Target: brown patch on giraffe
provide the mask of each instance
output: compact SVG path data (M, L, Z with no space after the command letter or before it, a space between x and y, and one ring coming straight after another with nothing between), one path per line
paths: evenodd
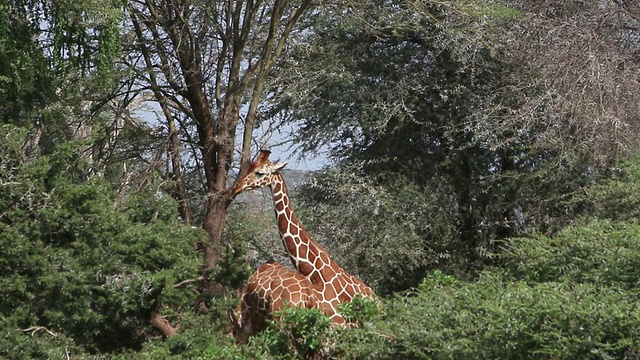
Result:
M334 279L335 275L336 277L336 273L330 266L326 266L322 271L323 272L323 276L327 281L330 280ZM335 280L332 281L335 283Z
M329 264L330 262L330 260L328 256L325 252L321 252L319 255L320 258L324 264Z
M348 284L345 288L343 293L341 294L344 294L345 300L340 299L342 300L340 301L349 301L353 298L356 293L354 287L350 284Z
M318 271L313 271L312 269L313 273L311 273L310 280L311 283L319 288L322 288L322 284L324 283L322 278Z
M280 193L282 190L282 184L278 182L274 185L272 192L273 190L273 193Z
M337 316L332 318L333 323L337 325L345 325L347 323L345 319L341 316Z
M335 299L337 294L336 295L336 291L333 285L329 284L326 284L325 287L324 296L329 299Z
M319 299L320 301L318 308L326 315L330 317L331 316L335 313L334 309L331 306L329 302L325 302L324 299Z
M310 264L304 261L300 261L298 265L299 272L304 275L307 276L313 272L314 270L313 266Z
M308 255L310 251L309 247L305 244L302 244L298 243L298 245L294 247L294 250L290 253L295 255L297 259L308 259ZM301 271L300 271L303 275L307 275L309 274ZM290 241L293 243L294 241L295 240ZM292 239L296 239L294 238L292 237Z
M281 283L283 287L290 287L297 284L297 280L296 282L293 278L282 279Z
M346 285L347 280L344 279L345 271L338 265L334 262L332 261L329 267L337 274L338 274L338 278L342 278L345 282Z
M289 227L289 233L293 236L298 236L300 232L300 231L298 226L294 224L290 224Z
M296 252L296 247L295 243L291 237L290 236L286 236L283 240L288 252L291 254L295 254Z
M339 302L343 303L351 301L353 297L348 294L344 292L342 292L341 294L340 292L339 298L338 296Z
M307 256L310 262L314 262L313 259L317 260L318 258L319 260L318 253L319 251L317 247L307 245L307 246L309 250Z
M271 304L270 309L269 309L272 316L276 314L274 313L280 311L284 308L284 302L282 299L282 295L280 294L274 294L275 299Z
M329 302L333 309L337 310L338 307L341 302L340 302L338 297L334 297L334 298L329 301ZM342 318L341 314L339 317Z
M282 202L277 202L276 204L275 202L275 207L277 212L280 213L284 210L284 206Z
M285 208L284 209L284 214L288 220L289 218L290 222L292 219L292 211L288 206L287 204L284 204Z

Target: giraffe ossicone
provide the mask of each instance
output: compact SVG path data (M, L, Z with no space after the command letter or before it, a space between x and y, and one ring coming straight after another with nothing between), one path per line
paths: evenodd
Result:
M351 301L355 296L368 297L375 297L373 290L363 282L349 273L330 257L326 250L307 233L293 211L287 188L283 177L280 171L287 164L283 163L274 163L269 160L270 151L262 150L257 158L249 167L247 173L237 179L232 190L234 196L245 190L267 187L271 189L276 215L277 223L283 243L293 265L297 271L307 278L311 285L317 292L318 307L337 324L344 324L346 320L338 313L337 304Z

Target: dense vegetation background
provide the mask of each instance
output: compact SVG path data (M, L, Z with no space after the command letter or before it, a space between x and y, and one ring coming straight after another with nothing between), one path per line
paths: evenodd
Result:
M81 1L0 0L0 358L158 359L453 358L640 359L640 160L640 5L635 1L434 1L414 0L284 1ZM227 189L260 146L287 146L302 157L323 153L328 159L324 169L307 174L287 173L295 208L308 230L344 267L372 285L385 302L382 312L364 300L345 305L343 312L359 325L356 329L331 329L327 320L314 311L292 310L246 346L237 346L227 332L225 311L237 302L237 290L258 265L272 257L287 262L275 228L269 199L253 193L234 200Z

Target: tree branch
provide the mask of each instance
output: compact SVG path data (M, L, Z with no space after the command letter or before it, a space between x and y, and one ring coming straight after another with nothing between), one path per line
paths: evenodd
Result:
M189 284L199 282L206 281L207 279L206 277L202 276L199 277L194 279L190 279L184 280L180 282L173 285L174 288L179 288Z
M156 310L152 310L150 316L150 320L152 324L163 336L167 337L172 336L177 334L180 327L174 327L170 324L168 320L165 319L158 314Z
M58 337L59 335L58 333L54 332L43 326L33 326L25 329L21 329L21 331L26 332L32 331L31 332L31 336L32 336L37 332L43 331L48 333L49 334L54 337Z

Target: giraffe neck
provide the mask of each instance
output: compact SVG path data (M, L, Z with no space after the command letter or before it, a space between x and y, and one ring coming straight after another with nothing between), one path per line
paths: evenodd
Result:
M271 182L271 187L278 226L283 243L295 268L315 285L331 281L336 274L343 271L341 267L334 261L330 258L328 254L321 245L311 238L302 226L293 211L285 182L281 174L276 174L274 181Z
M278 225L283 243L295 268L304 275L318 292L318 299L322 306L329 309L333 321L339 323L344 321L337 309L337 304L349 301L356 295L367 296L372 296L373 292L371 288L361 281L341 268L336 262L332 260L324 249L308 235L293 212L288 193L284 180L280 174L276 174L270 185L273 197Z

